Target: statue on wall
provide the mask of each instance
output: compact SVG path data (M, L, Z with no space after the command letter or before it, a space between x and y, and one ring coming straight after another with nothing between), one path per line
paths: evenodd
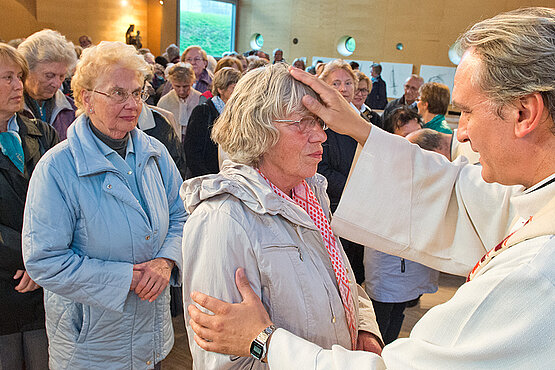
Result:
M126 43L127 44L135 46L138 49L142 48L142 37L140 36L140 32L138 29L135 35L133 35L134 29L134 24L131 24L127 30L125 35Z

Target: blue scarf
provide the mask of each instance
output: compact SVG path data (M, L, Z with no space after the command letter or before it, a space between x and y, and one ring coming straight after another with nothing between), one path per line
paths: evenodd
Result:
M3 154L9 158L12 162L18 169L20 171L24 174L24 154L21 141L19 137L16 132L10 131L0 133L0 147Z

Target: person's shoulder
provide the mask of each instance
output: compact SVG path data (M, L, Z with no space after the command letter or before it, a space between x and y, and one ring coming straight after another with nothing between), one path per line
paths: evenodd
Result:
M528 264L529 267L548 280L555 286L555 269L553 269L552 263L555 259L555 235L545 235L526 240L510 248L518 246L522 249L529 249L531 248L536 250L536 252Z
M45 139L40 141L46 146L44 149L47 150L56 145L59 141L58 135L56 131L52 126L45 122L39 119L30 118L21 114L17 114L17 121L19 125L25 125L25 134L36 136L41 136Z
M161 107L164 109L168 109L167 107L174 104L178 101L177 96L175 92L176 91L172 89L171 91L161 97L157 104L157 106Z

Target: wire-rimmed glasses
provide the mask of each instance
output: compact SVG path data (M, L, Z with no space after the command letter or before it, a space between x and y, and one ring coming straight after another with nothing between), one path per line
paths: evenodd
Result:
M289 119L274 120L274 122L287 123L292 125L296 125L299 129L303 133L307 132L317 125L319 125L323 130L327 130L327 126L323 120L318 117L311 116L307 116L297 120L287 120Z
M150 95L144 90L136 90L130 93L126 90L117 88L112 90L112 91L108 93L96 90L91 90L94 92L105 96L111 99L114 103L119 104L125 103L128 99L131 96L136 103L140 101L146 101Z

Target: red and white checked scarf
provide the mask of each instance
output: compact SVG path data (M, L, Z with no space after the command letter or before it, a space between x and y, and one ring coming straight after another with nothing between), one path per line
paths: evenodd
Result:
M532 216L526 221L521 226L506 237L495 247L488 251L478 262L472 270L467 277L466 282L468 282L473 279L478 272L495 257L504 251L511 247L507 245L508 239L519 230L528 224L532 220Z
M322 235L336 278L345 312L347 323L351 337L352 350L356 350L357 339L358 331L356 327L355 308L347 273L341 254L337 247L336 240L329 223L318 201L306 182L304 181L293 189L291 198L269 181L259 169L256 169L259 173L268 183L275 193L283 198L299 205L302 209L306 211Z

